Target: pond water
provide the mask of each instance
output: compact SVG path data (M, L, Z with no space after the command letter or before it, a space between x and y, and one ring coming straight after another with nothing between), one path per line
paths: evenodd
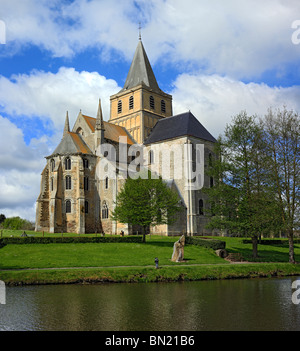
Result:
M0 305L0 330L23 331L127 331L218 331L293 330L300 331L300 305L292 303L292 294L296 291L292 287L292 282L298 279L298 277L280 279L227 280L173 283L129 284L32 286L24 287L6 287L6 304Z

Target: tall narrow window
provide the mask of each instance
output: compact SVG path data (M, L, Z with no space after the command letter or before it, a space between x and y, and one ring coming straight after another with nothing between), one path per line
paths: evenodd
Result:
M132 96L130 96L129 101L129 108L130 110L134 108L134 97Z
M209 166L212 166L212 154L209 154Z
M108 189L109 185L109 179L107 176L105 179L105 189Z
M71 160L68 156L65 160L65 170L71 170Z
M153 164L154 162L154 155L153 150L150 150L149 155L149 164Z
M162 113L166 113L166 105L164 100L161 100L161 111Z
M211 189L214 185L214 181L213 177L210 177L210 187Z
M199 202L199 215L203 215L204 213L204 204L202 199L200 199Z
M67 213L71 213L71 201L69 200L67 200L65 204L66 212Z
M54 179L52 176L51 181L51 191L55 190L54 189Z
M55 170L55 161L53 158L50 162L50 168L52 172Z
M107 201L103 201L102 208L102 219L108 219L109 217L109 213L108 206L106 202Z
M211 202L211 215L214 216L215 216L215 202Z
M71 190L71 184L72 186L71 182L72 184L71 180L71 176L66 176L65 180L66 190Z
M88 191L89 189L89 177L84 177L84 190Z
M154 109L153 110L155 109L155 104L154 97L152 96L150 96L149 101L150 105L150 109Z
M118 101L118 114L122 113L122 101L120 101L122 100Z
M88 214L89 212L89 205L88 201L85 201L85 214Z
M86 160L84 157L83 162L83 166L86 170L89 166L89 162L87 158Z

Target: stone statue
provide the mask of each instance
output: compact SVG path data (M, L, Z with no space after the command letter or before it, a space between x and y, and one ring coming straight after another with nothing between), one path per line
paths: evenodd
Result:
M185 237L183 234L180 239L174 243L173 249L173 253L171 261L174 262L182 262L184 257L184 253Z

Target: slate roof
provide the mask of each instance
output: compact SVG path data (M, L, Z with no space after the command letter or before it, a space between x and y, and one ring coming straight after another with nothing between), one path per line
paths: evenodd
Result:
M216 142L216 140L207 130L196 118L190 111L178 115L162 119L157 122L148 138L143 144L150 144L180 137L185 136L190 136L209 141Z
M159 92L161 91L159 87L154 74L150 63L143 45L141 39L137 46L133 60L126 80L123 89L119 92L122 92L135 87L139 85L143 84L152 89Z
M92 154L92 152L85 142L83 140L80 135L71 132L67 132L63 137L60 143L55 150L52 155L61 154L75 154L79 153L86 154Z

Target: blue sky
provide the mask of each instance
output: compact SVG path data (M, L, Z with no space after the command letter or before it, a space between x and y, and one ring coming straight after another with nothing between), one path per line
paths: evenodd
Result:
M61 138L66 111L69 111L70 123L74 123L81 108L85 114L96 116L99 97L101 98L105 120L109 120L109 96L119 91L124 84L138 40L138 26L142 22L142 39L161 90L173 95L173 109L175 114L190 110L215 137L221 134L233 116L244 110L251 114L264 115L269 108L287 107L300 112L300 44L293 43L292 36L298 28L292 28L292 23L300 19L300 4L298 0L136 0L0 0L0 24L5 23L5 43L0 45L0 212L9 216L16 215L33 220L35 216L35 202L39 192L41 171L45 165L44 157L51 153ZM0 31L0 43L3 35Z

